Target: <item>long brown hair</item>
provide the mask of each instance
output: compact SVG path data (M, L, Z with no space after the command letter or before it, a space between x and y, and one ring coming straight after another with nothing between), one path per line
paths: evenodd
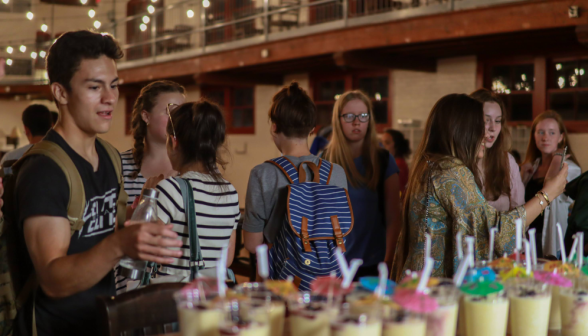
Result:
M563 140L558 144L558 148L563 148L568 145L567 154L570 155L569 159L579 166L579 163L573 153L570 142L569 143L568 133L562 118L559 113L553 110L547 110L535 118L532 125L530 134L530 138L528 146L524 163L528 163L533 164L537 159L542 157L541 151L537 147L534 136L538 123L546 119L553 119L557 122L559 129L560 133L563 134Z
M377 189L380 171L380 166L378 163L378 156L377 151L379 146L377 137L375 120L371 102L367 96L361 91L356 90L346 92L339 97L334 106L332 117L332 126L333 130L331 143L326 148L324 156L329 161L341 165L344 169L350 184L354 187L358 187L364 185L373 190ZM341 124L341 113L345 105L352 100L361 100L367 107L369 118L368 127L364 141L362 151L362 156L366 171L366 177L362 176L356 168L349 145L343 131Z
M162 93L171 93L176 92L182 94L186 93L184 87L179 84L172 81L164 80L160 80L151 83L143 87L134 105L131 118L131 123L132 133L134 140L133 153L133 157L137 170L130 175L134 180L140 172L144 155L145 140L147 133L147 125L142 116L142 111L152 112L153 107L157 104L157 97Z
M498 104L500 108L502 117L501 120L501 130L493 146L485 149L483 164L484 183L483 188L485 198L490 201L494 201L502 195L511 195L510 169L509 165L508 152L510 145L510 131L506 126L507 120L505 112L506 110L502 99L496 94L486 89L479 89L470 94L471 97L479 101L483 104L493 102Z

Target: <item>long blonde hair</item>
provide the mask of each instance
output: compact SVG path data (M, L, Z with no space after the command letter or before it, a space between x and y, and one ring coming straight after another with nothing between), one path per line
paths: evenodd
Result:
M325 157L328 161L338 164L343 167L350 183L354 188L365 186L373 190L377 189L380 172L380 167L377 154L378 146L378 140L376 130L376 125L371 102L367 96L362 92L357 90L346 92L339 97L334 106L332 117L332 129L333 127L332 139L325 152ZM356 168L348 142L343 132L342 128L340 115L345 105L352 100L360 100L366 105L369 115L368 127L364 141L362 151L362 156L366 170L366 177L362 176Z

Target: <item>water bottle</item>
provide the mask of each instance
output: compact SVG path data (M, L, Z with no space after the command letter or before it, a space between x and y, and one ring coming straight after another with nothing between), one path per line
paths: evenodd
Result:
M157 200L159 193L156 189L145 189L141 199L130 220L145 223L158 223L157 208ZM123 257L120 261L121 271L121 275L133 280L139 280L143 278L147 265L147 261L141 260L135 260L129 257Z

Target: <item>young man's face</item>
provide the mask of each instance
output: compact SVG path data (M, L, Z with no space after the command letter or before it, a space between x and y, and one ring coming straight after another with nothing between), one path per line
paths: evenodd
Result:
M70 82L71 90L68 94L67 108L71 116L79 128L86 133L91 134L102 134L107 132L110 128L112 121L112 115L116 106L119 97L118 82L118 75L115 61L103 55L97 59L84 59L80 64L79 70L75 73Z

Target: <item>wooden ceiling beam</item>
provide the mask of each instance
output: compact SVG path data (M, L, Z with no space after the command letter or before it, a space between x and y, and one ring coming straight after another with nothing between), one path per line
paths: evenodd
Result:
M269 85L283 85L283 75L276 75L258 74L254 75L238 74L214 73L201 73L193 75L197 85Z
M336 65L342 68L349 69L396 69L429 72L436 72L437 61L433 58L413 57L398 57L391 55L370 51L351 51L347 52L337 52L333 54L333 57Z

